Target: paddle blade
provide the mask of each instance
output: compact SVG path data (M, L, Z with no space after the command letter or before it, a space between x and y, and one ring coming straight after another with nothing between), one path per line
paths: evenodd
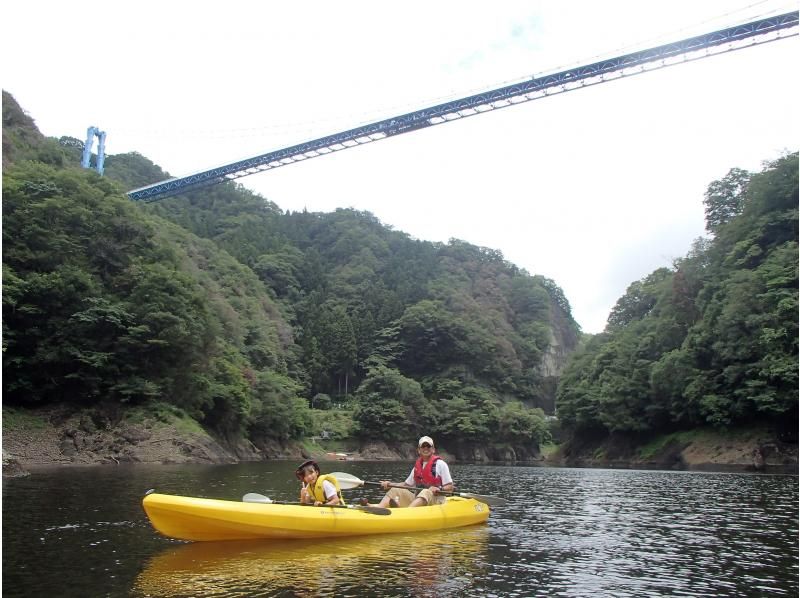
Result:
M248 493L243 496L242 501L247 502L257 503L270 504L273 502L270 498L260 494L254 493Z
M486 504L492 506L504 506L508 504L508 500L500 497L468 493L455 493L459 496L466 498L470 498Z
M357 488L365 484L364 481L350 474L343 472L334 472L329 475L334 476L337 480L341 489L346 490L350 489Z

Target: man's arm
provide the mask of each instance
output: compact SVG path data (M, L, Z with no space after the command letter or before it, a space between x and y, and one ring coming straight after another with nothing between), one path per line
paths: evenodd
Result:
M411 472L404 482L397 484L387 480L383 480L380 482L383 490L387 490L391 487L399 487L408 489L412 489L416 488L416 484L414 478L414 471L412 468Z
M437 472L442 481L442 485L436 490L441 490L447 492L453 492L454 489L454 485L448 464L441 459L436 462Z

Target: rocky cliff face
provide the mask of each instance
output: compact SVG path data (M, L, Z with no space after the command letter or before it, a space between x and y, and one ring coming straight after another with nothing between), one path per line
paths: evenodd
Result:
M550 342L543 356L542 361L538 369L538 374L543 378L543 395L540 406L548 414L555 414L555 395L559 379L571 354L576 350L579 340L579 334L570 319L560 306L553 304L550 310Z

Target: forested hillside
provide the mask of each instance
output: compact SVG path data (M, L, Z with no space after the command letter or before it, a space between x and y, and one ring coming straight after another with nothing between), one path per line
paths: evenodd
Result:
M9 94L3 93L3 380L5 405L31 406L64 403L114 410L133 405L166 405L185 412L227 439L296 439L319 433L323 425L335 434L405 442L424 431L455 447L487 443L531 448L548 436L541 407L552 411L555 379L580 336L567 299L554 281L526 273L503 259L502 253L454 239L445 245L420 241L384 225L369 213L343 209L332 213L284 213L277 205L237 185L225 184L148 205L129 201L123 191L169 176L138 153L106 157L105 176L79 168L80 140L44 138Z
M560 382L557 401L559 419L576 437L621 434L645 439L659 433L710 426L719 428L764 425L777 429L779 436L796 442L798 423L798 154L794 152L768 165L757 175L737 169L710 185L705 197L706 223L710 238L698 240L686 256L676 261L672 269L662 268L631 284L611 312L605 332L591 338L572 360Z

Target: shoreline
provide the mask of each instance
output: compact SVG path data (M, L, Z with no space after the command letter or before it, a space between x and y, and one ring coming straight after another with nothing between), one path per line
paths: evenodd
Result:
M677 467L654 462L630 461L616 460L612 462L590 461L572 461L567 463L556 459L522 460L512 461L478 461L453 459L451 455L446 455L451 463L474 465L489 465L513 467L521 467L610 470L653 471L668 471L692 473L719 473L763 475L800 475L797 463L767 463L759 468L747 463L717 463L713 462L685 464ZM254 462L289 461L297 461L298 457L290 456L259 459L225 460L221 461L191 460L178 461L171 459L155 461L127 461L115 462L111 460L81 461L50 461L20 462L10 457L3 451L3 478L9 478L71 470L94 469L102 467L174 466L187 465L221 465ZM409 461L405 456L394 455L382 458L361 458L357 456L346 460L315 457L319 462L328 464L341 463L376 463L394 461Z
M638 463L590 464L586 463L569 465L537 461L513 462L491 461L487 462L457 461L458 465L482 465L535 467L545 469L578 469L601 470L655 471L672 472L730 474L800 476L797 466L785 465L771 465L759 470L738 464L700 464L681 469L677 469L650 464ZM21 470L7 472L7 463L3 463L3 479L51 473L69 470L92 470L105 467L124 467L128 468L145 467L163 467L189 465L202 465L211 466L252 462L253 461L242 461L230 463L186 462L182 463L168 462L130 462L117 464L101 463L40 463L24 466L20 466ZM389 461L407 461L404 459L355 459L350 462L369 463L377 463ZM296 461L296 459L279 458L262 461ZM323 461L327 463L334 463L337 461Z
M149 418L123 419L116 422L101 421L88 410L70 411L55 408L32 411L3 409L3 478L68 468L133 465L229 464L278 460L301 460L313 458L325 463L408 461L416 459L416 452L408 445L393 446L381 441L339 440L336 447L292 441L281 442L271 439L237 441L232 445L214 437L194 422L188 427L185 420L162 420ZM580 445L567 440L543 456L536 447L461 447L451 452L445 445L438 451L447 462L516 466L645 470L798 475L798 443L781 441L765 427L731 432L698 430L655 438L649 446L641 447L619 438L609 438ZM333 458L337 453L347 458Z

